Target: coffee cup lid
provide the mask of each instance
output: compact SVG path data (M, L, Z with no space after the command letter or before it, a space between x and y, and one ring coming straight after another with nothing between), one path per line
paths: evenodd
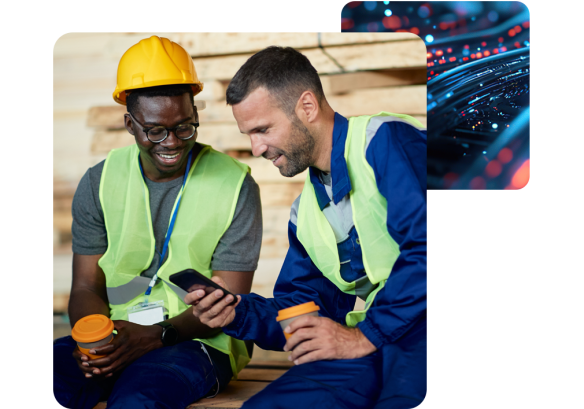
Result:
M92 314L94 315L89 315L78 320L72 330L72 336L75 341L85 343L95 342L103 339L110 335L114 329L113 321L109 318L100 314Z
M312 301L303 304L280 310L276 319L278 322L284 320L297 316L320 310L320 307Z

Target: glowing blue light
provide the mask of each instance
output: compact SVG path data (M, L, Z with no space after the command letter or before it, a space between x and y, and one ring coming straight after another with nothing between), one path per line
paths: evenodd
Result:
M467 143L462 143L461 146L465 148L469 148L469 144Z
M432 43L434 41L434 37L430 34L428 34L427 36L426 34L425 41L428 43Z
M393 14L391 10L390 9L386 9L384 13L386 16L391 16Z
M480 84L481 88L483 85L481 82Z
M375 1L365 1L364 3L364 7L369 11L373 11L376 7L377 6L377 2Z
M492 127L493 129L497 129L498 128L498 124L494 123L493 122Z
M487 16L490 22L496 22L498 20L499 16L497 12L495 11L490 11Z
M450 98L452 95L452 93L450 92L446 94L446 98Z
M433 98L432 94L428 93L427 96L428 99L432 99Z
M423 5L418 9L418 13L419 17L424 18L426 18L430 16L430 10L427 6Z
M470 51L467 49L463 49L462 53L464 57L465 56L469 56L470 55Z
M486 154L487 152L488 151L483 151L483 154Z
M391 2L389 1L383 1L384 4L387 5Z
M529 41L524 41L524 45L528 47L530 46L530 45Z
M437 105L437 103L435 102L433 102L427 106L427 110L429 111L436 107Z

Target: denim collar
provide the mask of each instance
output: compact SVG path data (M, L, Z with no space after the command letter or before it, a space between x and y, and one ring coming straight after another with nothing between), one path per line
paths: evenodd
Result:
M348 131L348 120L336 112L334 117L333 140L333 144L331 156L331 173L332 181L333 203L338 204L352 189L349 178L347 164L344 155L345 147ZM323 184L318 177L320 170L310 167L309 170L310 179L314 187L318 203L321 210L330 202L330 200Z

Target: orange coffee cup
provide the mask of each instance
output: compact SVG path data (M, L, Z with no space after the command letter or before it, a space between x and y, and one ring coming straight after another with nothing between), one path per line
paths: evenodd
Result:
M92 314L78 320L72 330L72 337L77 342L79 350L84 354L88 356L92 359L100 358L106 355L96 355L88 353L90 349L108 344L113 338L114 323L111 319L101 314Z
M318 316L318 312L321 308L312 301L307 303L302 304L292 307L280 310L276 319L280 324L283 331L291 322L302 316ZM286 339L289 339L293 334L284 332Z

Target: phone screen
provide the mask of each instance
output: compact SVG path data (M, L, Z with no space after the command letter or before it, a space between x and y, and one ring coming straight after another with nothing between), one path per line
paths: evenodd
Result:
M174 274L169 277L170 281L187 292L192 292L200 289L204 290L206 295L211 293L218 289L222 290L224 294L222 298L229 294L233 295L234 300L231 304L237 302L237 297L208 278L204 276L195 270L191 269L188 269Z

